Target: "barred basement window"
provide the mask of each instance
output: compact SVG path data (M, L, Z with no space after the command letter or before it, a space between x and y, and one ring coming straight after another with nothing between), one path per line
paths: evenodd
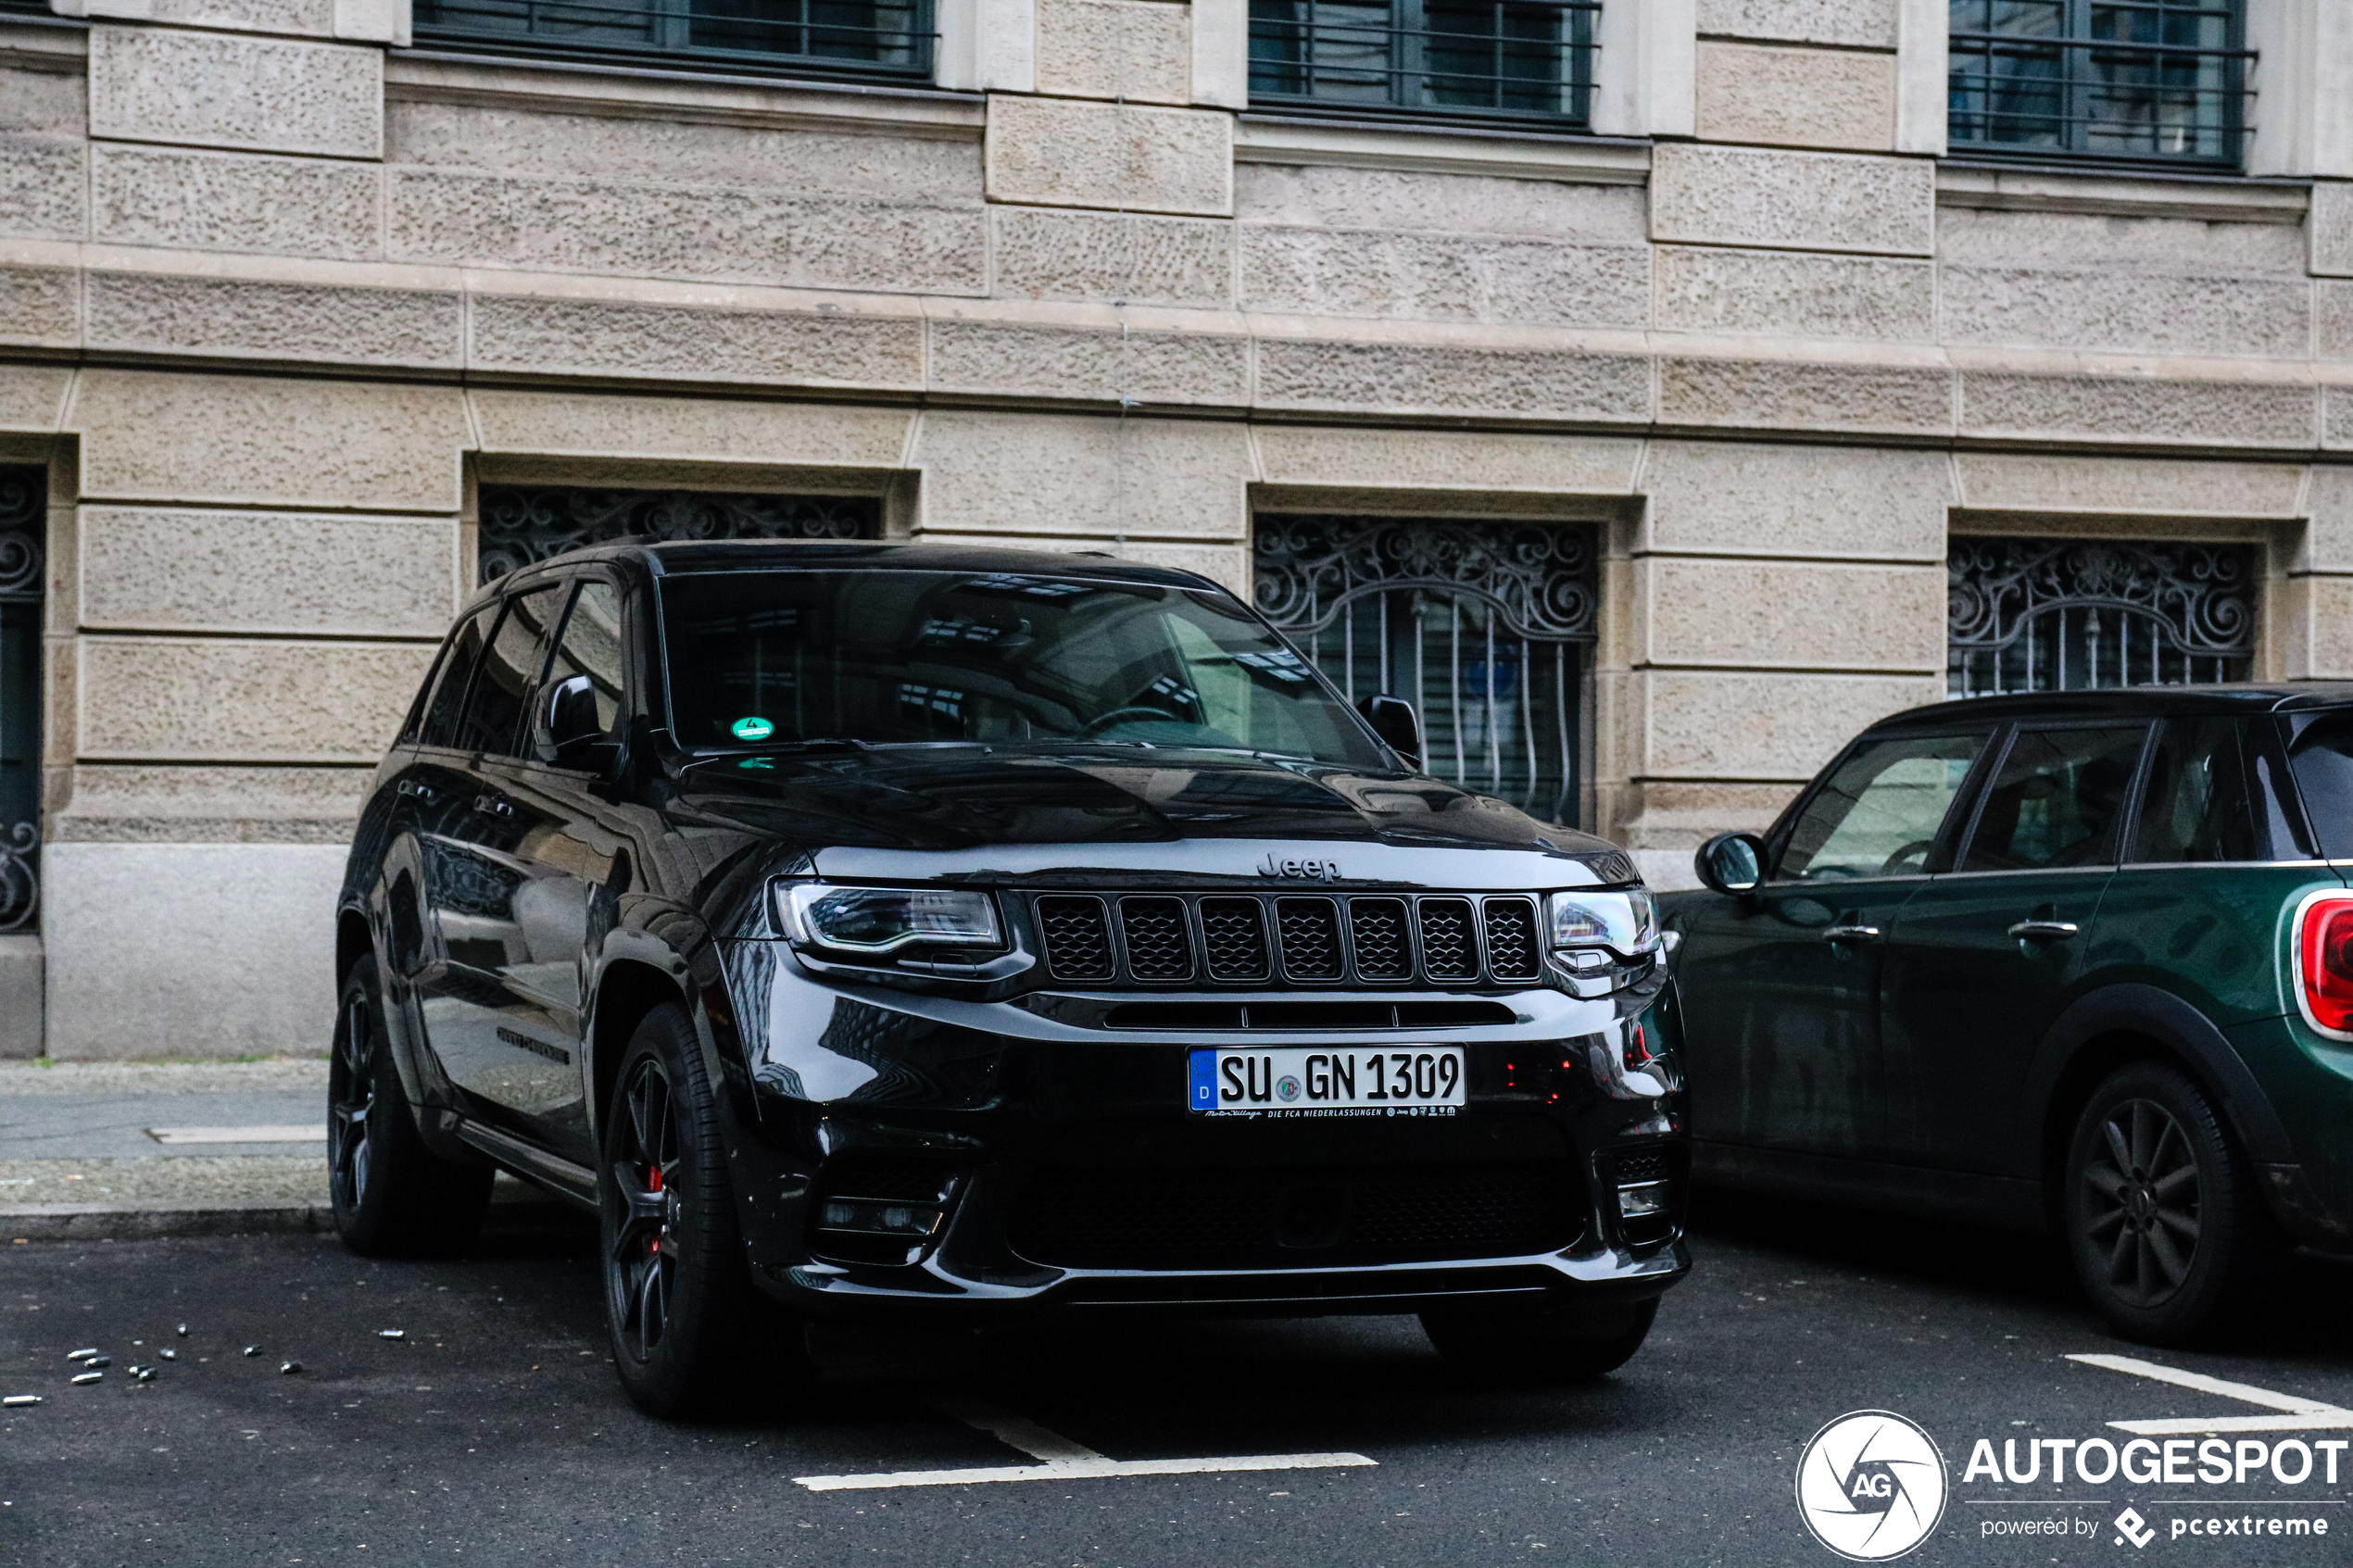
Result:
M2133 543L2012 538L1967 538L1953 540L1948 552L1948 696L1958 697L2010 693L2224 682L2247 679L2254 652L2256 558L2252 546Z
M2241 162L2253 92L2246 86L2255 54L2245 49L2244 0L1950 0L1949 132L1952 150L2237 168Z
M1252 0L1250 10L1251 100L1253 106L1372 112L1409 112L1421 117L1510 118L1582 127L1590 118L1595 29L1602 0Z
M485 585L522 567L573 549L628 537L670 541L712 541L748 539L879 539L882 534L881 500L860 496L805 496L686 491L653 491L485 484L479 491L479 582Z
M935 40L933 0L416 0L413 25L418 44L596 60L633 59L670 66L692 63L734 69L830 77L928 81L932 75Z
M1353 700L1383 693L1408 697L1421 715L1427 771L1511 802L1543 819L1576 825L1583 812L1587 656L1597 633L1597 554L1591 526L1312 515L1261 515L1256 521L1253 571L1256 605Z

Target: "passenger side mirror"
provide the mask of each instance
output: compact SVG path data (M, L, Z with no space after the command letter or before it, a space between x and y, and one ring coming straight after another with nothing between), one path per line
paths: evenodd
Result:
M560 767L581 770L595 767L607 738L598 719L594 684L589 676L578 673L544 689L535 746L541 760Z
M1417 716L1411 703L1390 695L1375 695L1360 699L1357 705L1359 712L1380 738L1417 769L1421 764L1422 740Z
M1765 847L1755 834L1728 833L1712 836L1702 845L1695 857L1695 871L1703 884L1718 893L1738 896L1753 892L1762 881Z

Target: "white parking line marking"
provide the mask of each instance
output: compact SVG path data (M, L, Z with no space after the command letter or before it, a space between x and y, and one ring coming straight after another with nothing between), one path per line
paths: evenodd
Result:
M2353 1429L2353 1410L2128 1357L2101 1354L2073 1354L2068 1360L2287 1412L2280 1416L2230 1416L2212 1418L2176 1418L2108 1422L2110 1427L2142 1436L2168 1436L2284 1431Z
M1257 1471L1375 1466L1378 1461L1355 1453L1320 1453L1118 1461L1087 1449L1022 1417L984 1408L963 1408L951 1411L960 1420L1044 1462L1034 1465L795 1477L796 1483L811 1490L875 1489L1044 1480L1061 1480Z
M327 1133L321 1124L277 1124L234 1127L180 1127L145 1129L148 1135L162 1145L270 1143L324 1143Z

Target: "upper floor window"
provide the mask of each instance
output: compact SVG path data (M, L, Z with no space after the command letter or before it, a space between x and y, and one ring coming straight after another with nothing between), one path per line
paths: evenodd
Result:
M584 59L628 58L832 77L929 81L933 68L933 0L415 0L414 29L418 44L499 49Z
M1253 105L1409 113L1428 117L1512 118L1581 126L1589 119L1595 28L1602 0L1252 0L1250 13L1251 97Z
M1950 0L1949 136L1953 150L2237 169L2248 126L2248 69L2254 56L2244 48L2244 0Z

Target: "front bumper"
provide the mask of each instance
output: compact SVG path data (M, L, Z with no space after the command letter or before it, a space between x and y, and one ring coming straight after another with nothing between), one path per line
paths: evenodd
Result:
M730 967L747 1071L733 1155L745 1244L756 1278L768 1292L811 1316L864 1316L928 1310L962 1317L1057 1308L1144 1308L1257 1314L1401 1311L1478 1298L1629 1303L1660 1294L1690 1271L1680 1227L1689 1154L1683 1093L1668 1074L1632 1080L1604 1070L1638 1023L1654 1050L1674 1046L1673 1012L1659 994L1586 1002L1551 992L1512 997L1520 1022L1499 1029L1415 1031L1412 1043L1464 1047L1467 1104L1455 1114L1305 1120L1202 1118L1186 1110L1188 1050L1195 1045L1396 1047L1406 1039L1327 1033L1192 1039L1070 1027L1035 1010L816 984L768 942L744 942ZM829 1227L849 1199L901 1223L900 1236L859 1238ZM1646 1183L1663 1201L1655 1214L1622 1216L1618 1188Z

